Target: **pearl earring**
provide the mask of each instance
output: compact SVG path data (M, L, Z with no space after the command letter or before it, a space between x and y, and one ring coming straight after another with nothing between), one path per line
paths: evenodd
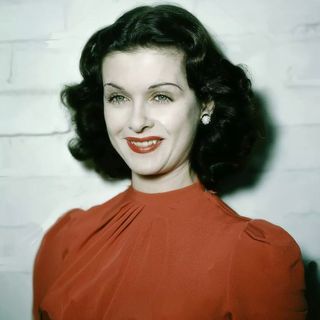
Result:
M210 115L206 113L205 115L204 113L201 117L201 121L204 125L208 125L210 123L211 119Z

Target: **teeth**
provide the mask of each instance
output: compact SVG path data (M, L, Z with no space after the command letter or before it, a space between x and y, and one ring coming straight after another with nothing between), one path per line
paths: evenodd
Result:
M160 140L148 140L150 141L145 141L141 142L129 141L133 144L139 147L147 147L153 145L154 145Z

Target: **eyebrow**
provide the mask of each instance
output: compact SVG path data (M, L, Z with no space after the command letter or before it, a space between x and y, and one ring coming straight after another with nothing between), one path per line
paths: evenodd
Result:
M174 83L168 82L163 82L161 83L155 84L149 87L148 89L153 89L160 86L165 86L167 85L174 86L181 90L182 91L184 90L178 85Z
M106 83L105 82L104 87L108 85L109 86L111 86L115 88L120 90L125 91L122 87L116 85L110 82L111 83Z
M169 86L174 86L181 90L182 91L184 90L178 85L174 83L168 82L161 82L163 83L158 83L150 86L148 89L152 89L162 86L171 85ZM125 91L125 89L113 83L109 82L110 83L105 83L104 86L108 85L120 90Z

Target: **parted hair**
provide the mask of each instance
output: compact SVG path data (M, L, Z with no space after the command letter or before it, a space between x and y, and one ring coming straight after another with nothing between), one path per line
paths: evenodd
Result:
M186 10L178 6L172 5L158 5L154 6L140 6L126 12L112 24L99 30L92 35L83 48L80 60L80 71L83 78L80 83L65 85L61 92L61 100L71 113L77 136L69 142L69 150L76 159L90 163L94 169L108 179L122 179L131 177L131 171L127 165L112 146L108 136L104 119L103 102L102 61L106 55L115 51L130 51L140 48L174 48L183 51L187 78L189 87L194 91L199 102L206 103L213 101L215 106L210 123L206 125L202 124L200 119L189 157L191 167L207 189L216 190L222 182L222 178L242 166L245 162L256 138L257 130L251 82L247 76L244 68L240 65L234 65L222 53L206 29L196 17Z

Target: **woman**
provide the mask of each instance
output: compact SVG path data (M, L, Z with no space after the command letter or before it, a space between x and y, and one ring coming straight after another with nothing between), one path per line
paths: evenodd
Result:
M162 5L153 7L138 7L126 13L113 24L95 33L89 40L81 55L80 68L83 79L81 83L66 87L62 93L63 100L72 112L77 129L78 139L71 141L70 148L76 159L90 161L98 172L111 179L131 178L131 185L126 190L110 200L86 211L75 209L65 214L45 235L36 259L34 273L34 318L39 319L202 319L285 319L296 320L305 319L306 313L303 267L299 248L291 236L279 227L262 220L254 220L240 216L220 200L215 193L223 176L242 164L254 141L256 133L252 104L250 82L241 68L230 63L216 47L206 30L192 14L177 6Z

